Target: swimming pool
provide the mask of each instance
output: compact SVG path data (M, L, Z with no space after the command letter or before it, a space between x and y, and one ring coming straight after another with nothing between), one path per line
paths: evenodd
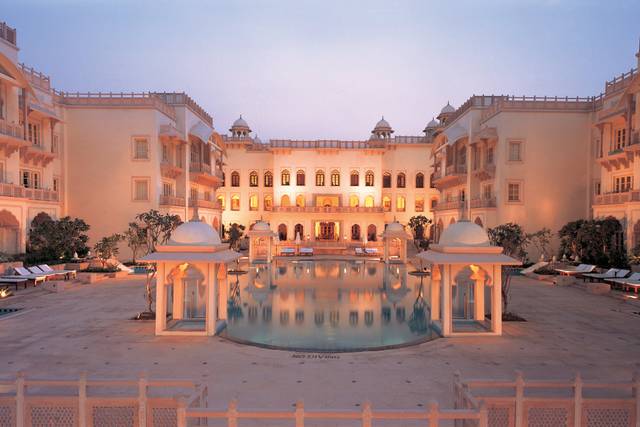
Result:
M438 337L431 326L428 303L429 279L408 275L406 265L395 264L387 265L377 262L330 260L304 261L288 261L278 260L271 264L247 266L247 274L228 276L230 289L227 316L227 325L222 335L232 340L264 346L303 351L350 351L374 349L405 345L426 341Z

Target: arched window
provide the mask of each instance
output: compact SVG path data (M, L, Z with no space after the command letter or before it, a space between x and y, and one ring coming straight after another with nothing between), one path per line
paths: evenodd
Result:
M239 187L240 185L240 175L237 171L233 171L231 175L231 186L234 187Z
M406 186L406 177L404 173L398 173L397 178L397 185L396 183L397 188L405 188Z
M264 173L264 186L267 187L272 187L273 185L273 176L272 172L268 171Z
M271 211L272 209L273 204L273 200L271 195L265 195L264 200L263 206L265 211Z
M358 207L359 205L359 198L358 196L354 194L349 197L349 206L352 207Z
M284 224L280 224L278 227L278 236L281 241L287 240L287 226Z
M385 172L383 175L383 188L391 188L391 175L389 172Z
M415 187L418 188L424 188L424 174L422 173L418 173L417 175L416 173L415 183Z
M389 196L383 196L382 200L383 210L386 212L390 212L391 210L391 200Z
M361 238L361 230L359 225L358 224L354 224L351 228L351 240L354 241L359 241Z
M340 175L339 171L335 170L334 169L331 173L331 186L340 186Z
M424 212L424 198L421 196L416 196L415 201L415 212Z
M281 185L286 186L290 185L290 172L287 170L283 170L281 174Z
M284 195L281 197L281 201L280 206L285 207L289 207L290 205L290 198L288 195Z
M320 170L316 172L316 186L324 186L325 184L325 176L324 171Z
M234 211L239 211L240 209L240 197L237 195L233 195L231 198L231 210Z
M371 187L374 186L374 175L373 171L367 171L365 175L365 186Z
M296 198L296 206L299 207L304 207L305 205L305 199L303 195L297 195Z
M356 171L352 171L350 175L350 185L353 186L359 186L359 173Z
M374 200L373 196L370 195L365 197L365 205L363 205L367 208L373 208L374 206Z
M295 225L294 229L294 233L296 240L298 237L302 240L304 240L304 229L303 225L298 223L298 224Z
M305 186L305 172L302 170L298 170L296 174L296 185L299 186Z
M250 196L249 201L249 210L252 211L257 211L258 209L258 196L254 194Z
M367 240L370 241L376 241L377 239L377 230L375 225L374 224L370 224L367 229Z
M218 204L220 205L220 209L224 210L225 208L225 199L224 195L218 195L217 198Z
M404 196L397 196L396 203L396 211L400 212L404 212L406 209L406 200Z
M250 187L258 187L258 173L255 171L251 171L249 175L249 183Z

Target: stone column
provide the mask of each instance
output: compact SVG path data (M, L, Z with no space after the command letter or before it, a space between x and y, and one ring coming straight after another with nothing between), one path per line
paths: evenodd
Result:
M441 282L440 266L432 265L431 276L431 293L430 297L431 303L431 321L435 321L440 320L440 314Z
M215 280L216 286L218 290L218 318L222 320L227 320L227 312L228 290L228 280L226 283L220 281L216 273ZM226 264L218 264L219 268L226 268Z
M484 290L484 282L483 278L479 278L474 281L474 319L477 321L484 321L485 315L485 303L484 299L485 295Z
M492 331L498 335L502 335L502 288L501 265L494 265L493 268L492 294L491 321Z
M157 266L156 279L156 309L155 330L155 334L158 335L162 333L166 328L167 301L165 283L164 284L165 276L165 262L159 262Z
M217 277L216 264L212 262L207 264L206 287L207 292L206 301L205 331L207 336L213 336L215 333L216 322L217 318L216 307L216 297Z
M441 274L442 280L441 297L442 303L441 307L442 313L442 334L446 337L451 335L452 329L452 314L451 291L451 264L443 265Z

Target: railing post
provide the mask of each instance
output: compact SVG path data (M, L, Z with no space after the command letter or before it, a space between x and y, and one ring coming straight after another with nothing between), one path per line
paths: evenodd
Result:
M365 401L363 405L362 414L362 427L372 427L372 411L371 404L369 401Z
M87 423L87 371L82 371L78 383L78 423L79 427L86 427Z
M580 427L582 419L582 410L583 386L581 377L579 372L575 375L574 388L574 427Z
M228 427L237 427L237 414L238 416L237 407L237 401L238 400L234 399L229 402L229 404L227 412L228 423Z
M25 418L25 375L23 371L18 371L16 378L16 427L26 427Z
M177 427L187 427L186 408L186 402L184 398L185 397L179 397L178 400L178 405L176 410L177 422Z
M142 372L139 377L138 386L138 422L141 427L146 427L147 425L146 421L147 409L147 391L148 381L146 377L146 373Z
M438 404L436 401L432 401L429 405L429 427L438 427L439 425L439 409Z
M295 405L295 427L304 427L304 404L302 400L298 400Z
M521 371L516 371L516 385L515 408L515 427L524 427L523 412L524 385L523 375Z
M488 427L488 411L487 406L485 401L480 402L479 414L480 418L479 419L479 427Z

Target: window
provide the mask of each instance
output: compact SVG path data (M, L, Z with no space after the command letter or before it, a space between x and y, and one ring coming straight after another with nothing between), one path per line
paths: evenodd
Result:
M521 200L521 191L520 184L518 183L508 183L508 194L507 196L508 202L520 202Z
M190 191L190 199L195 201L199 199L199 194L197 188L191 188Z
M391 210L391 201L390 197L386 196L383 196L382 200L383 210L386 212L390 212Z
M273 187L273 175L270 171L266 171L264 175L264 186L267 187Z
M240 197L237 195L232 195L231 200L231 207L230 207L232 211L239 211L240 209Z
M339 171L335 170L331 172L331 186L340 186L340 176Z
M317 171L316 174L316 186L324 186L325 184L325 176L324 171Z
M432 199L431 202L431 210L433 210L437 207L438 203L438 200L436 199Z
M415 200L415 212L424 212L424 198L420 196L417 196Z
M249 177L249 183L250 187L258 187L258 173L255 171L251 171Z
M299 186L305 186L305 172L302 170L298 170L296 174L296 185Z
M59 135L57 134L53 134L51 148L51 152L54 154L58 154L59 152Z
M399 173L397 176L397 188L405 188L406 184L406 177L404 173Z
M396 211L400 212L404 212L406 209L406 201L404 196L397 196L396 203Z
M22 183L23 187L37 189L41 187L40 173L35 171L27 170L23 170L21 174L22 176Z
M290 184L290 174L288 170L284 170L281 174L281 185L285 186L289 186Z
M172 183L167 182L163 182L163 196L168 197L174 196L173 195L173 187Z
M240 175L237 171L233 171L231 175L231 186L234 187L239 187L240 185Z
M383 175L383 188L391 188L391 174L387 172L386 171Z
M424 174L422 173L418 173L417 175L416 173L415 183L415 187L418 188L424 188Z
M190 161L195 164L200 163L200 154L199 145L194 143L192 143L190 149Z
M613 193L618 193L627 192L631 190L633 185L633 176L620 176L614 177L613 188Z
M210 191L206 191L202 194L204 194L204 200L207 201L211 201L211 193Z
M281 201L280 206L284 207L288 207L292 204L290 202L290 198L288 195L284 195L281 197Z
M596 195L596 196L601 194L601 182L599 181L595 181L594 184L594 195Z
M492 185L490 184L483 186L483 197L485 200L489 200L493 198L493 194Z
M163 143L162 146L162 162L166 163L170 163L170 149L168 145L169 144Z
M149 201L149 179L133 179L133 201Z
M147 138L134 138L134 160L149 160L149 146Z
M57 177L53 179L53 191L57 192L60 191L59 178L57 178Z
M494 161L494 148L492 147L488 147L486 148L485 161L486 165L493 165Z
M509 144L509 151L508 155L509 161L513 162L517 162L522 161L522 142L518 141L510 141Z
M356 195L351 195L349 199L349 206L352 207L358 207L359 205L359 197Z
M370 195L365 197L365 208L370 208L374 207L374 200L373 196Z
M371 171L367 171L365 175L365 186L371 187L374 186L374 173Z
M42 141L41 138L41 125L37 123L33 123L31 122L29 123L28 124L28 138L31 143L36 146L41 146Z
M626 130L625 128L621 128L614 131L614 142L615 146L614 148L615 150L619 150L626 146Z
M225 199L224 195L218 195L217 198L218 203L220 206L220 208L224 210L225 208Z
M350 185L353 186L359 186L359 173L356 171L352 171L350 175Z
M254 194L250 196L249 203L249 210L252 211L258 211L258 196Z
M305 205L305 199L303 195L297 195L295 200L296 204L296 207L304 207Z
M266 195L264 198L264 210L267 211L271 211L272 209L273 204L273 200L271 195Z

